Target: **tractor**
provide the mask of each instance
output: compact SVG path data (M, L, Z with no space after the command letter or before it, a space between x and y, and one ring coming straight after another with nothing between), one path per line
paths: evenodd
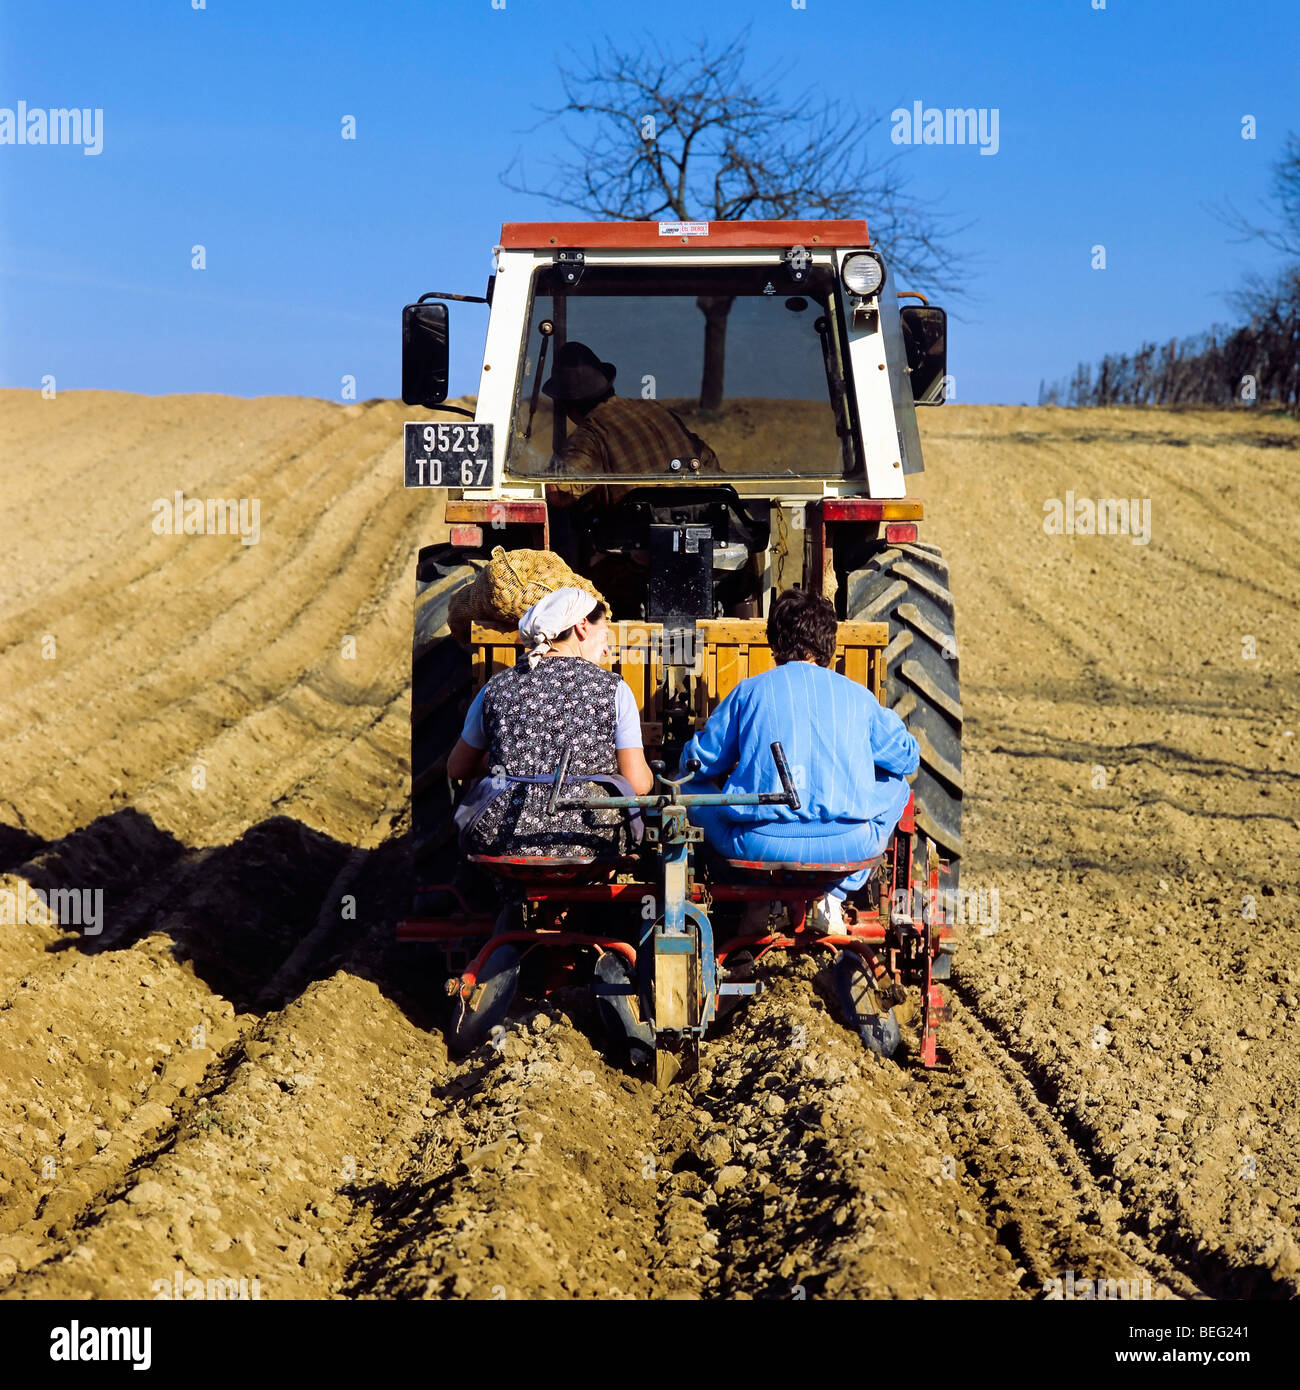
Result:
M886 262L861 220L504 224L484 296L428 292L402 311L403 402L463 417L405 423L404 484L432 492L450 537L419 551L413 649L412 746L413 913L397 927L400 941L435 943L450 1002L448 1038L462 1052L486 1040L505 1015L527 959L541 991L576 981L586 962L598 1010L635 1061L651 1061L660 1084L692 1070L711 1021L763 987L758 964L770 950L828 949L843 1016L873 1051L892 1055L900 1039L894 1012L912 986L920 991L920 1061L934 1066L953 941L946 911L959 882L962 783L959 667L948 571L938 547L918 540L924 508L907 483L924 469L914 407L941 404L948 392L945 312L914 291L894 289ZM497 547L554 551L601 590L611 607L611 663L633 689L657 783L648 796L574 799L564 766L555 768L551 807L600 803L641 813L645 836L632 856L459 860L452 821L457 792L445 769L470 698L497 671L523 657L516 631L475 622L467 643L452 636L448 609ZM797 584L831 598L839 621L834 669L863 684L901 716L922 750L911 799L889 847L845 904L842 934L814 927L809 905L859 866L726 862L710 851L689 819L692 768L677 768L683 746L736 683L773 666L764 623L774 594ZM620 394L662 402L700 447L621 471L592 472L564 459L571 423L540 389L564 344L582 342L610 361ZM450 302L485 305L490 317L475 409L448 406ZM772 746L774 799L798 804L779 745Z

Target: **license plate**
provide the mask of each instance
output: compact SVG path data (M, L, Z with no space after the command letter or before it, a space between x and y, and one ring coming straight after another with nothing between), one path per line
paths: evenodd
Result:
M406 422L404 426L404 483L406 487L445 488L486 488L492 485L493 429L491 424L434 422L430 423Z

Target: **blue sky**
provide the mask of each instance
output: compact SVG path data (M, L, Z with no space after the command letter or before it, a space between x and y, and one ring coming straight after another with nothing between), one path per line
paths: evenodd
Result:
M921 145L903 151L913 190L970 225L961 242L979 264L949 337L958 401L1033 402L1040 378L1064 377L1078 360L1200 330L1231 315L1223 295L1276 258L1263 246L1235 244L1208 206L1226 197L1253 208L1289 128L1300 130L1300 25L1288 0L1243 7L1200 0L1053 0L903 5L844 0L626 4L571 0L458 0L454 3L256 3L228 0L60 4L0 6L0 106L103 108L104 151L92 157L75 148L0 145L0 386L37 386L51 372L61 389L339 396L341 378L353 375L359 399L399 394L399 309L427 288L481 294L501 222L560 215L546 199L510 194L498 177L518 149L538 172L558 140L534 109L559 99L555 58L587 37L728 38L748 25L755 71L786 61L791 93L810 86L883 115L902 105L998 108L1000 151ZM453 312L453 392L476 387L485 310L466 305ZM1093 244L1106 245L1107 270L1090 269ZM342 116L356 116L357 140L340 138ZM192 245L206 247L207 269L190 269ZM1256 117L1258 139L1241 139L1242 115ZM888 154L888 120L877 133Z

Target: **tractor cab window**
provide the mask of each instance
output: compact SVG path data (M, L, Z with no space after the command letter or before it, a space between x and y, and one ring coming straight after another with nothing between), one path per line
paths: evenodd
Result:
M839 478L859 469L850 422L834 274L828 267L812 267L802 284L794 285L785 267L614 267L587 265L575 285L566 283L562 266L537 271L506 466L509 476L556 479L619 475L668 479L688 476Z

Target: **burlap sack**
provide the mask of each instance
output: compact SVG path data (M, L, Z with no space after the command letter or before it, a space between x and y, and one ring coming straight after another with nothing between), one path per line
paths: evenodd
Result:
M499 546L494 549L490 560L471 583L455 593L449 603L448 620L451 633L459 643L469 644L471 623L478 621L504 627L513 626L527 609L547 594L561 588L576 587L592 594L594 600L605 601L590 581L573 571L562 558L552 552L521 549L507 552Z

